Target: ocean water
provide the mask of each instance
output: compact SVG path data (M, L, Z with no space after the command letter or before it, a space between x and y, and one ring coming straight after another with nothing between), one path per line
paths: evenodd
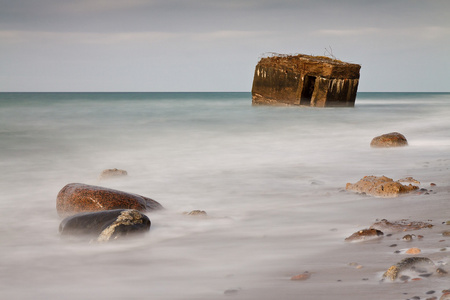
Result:
M450 149L450 93L358 93L355 108L327 108L251 106L251 93L0 93L0 299L221 299L226 296L241 299L360 299L404 299L405 287L379 283L380 276L389 266L399 260L386 245L379 243L350 245L343 240L355 231L369 226L378 218L396 219L411 218L422 220L448 218L449 208L442 200L450 194L410 195L391 200L366 197L343 191L347 182L355 182L366 175L384 175L396 179L412 175L428 188L431 181L441 187L449 186ZM61 220L56 213L56 195L63 186L73 182L99 185L142 195L157 200L167 209L147 213L153 224L149 233L137 238L105 244L69 243L59 238L58 227ZM390 149L372 149L369 143L374 136L394 131L405 134L409 147ZM98 180L101 171L110 168L125 169L129 176L110 180ZM289 277L307 271L313 275L306 282L292 282ZM207 218L187 216L182 213L197 209L207 211ZM359 274L347 265L356 260L366 267ZM445 281L434 280L435 290L446 288Z

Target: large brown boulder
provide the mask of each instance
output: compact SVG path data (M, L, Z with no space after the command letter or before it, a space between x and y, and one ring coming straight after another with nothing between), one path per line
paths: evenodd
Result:
M401 134L397 132L391 132L393 133L389 133L378 136L372 139L371 143L371 147L398 147L407 146L408 144L407 140L404 135Z
M63 187L57 196L56 206L59 216L64 217L82 212L87 212L120 209L134 209L140 211L144 211L162 209L162 205L156 201L146 197L138 195L107 188L79 183L71 183Z
M148 217L136 210L117 209L115 210L111 210L95 212L79 213L64 219L60 225L59 230L62 237L69 237L73 238L95 240L101 242L112 240L115 240L122 237L148 232L150 229L151 223Z
M378 177L376 176L365 176L359 181L353 184L351 183L347 183L346 190L354 191L354 192L366 194L378 197L396 197L400 194L409 192L420 188L411 184L407 185L404 185L399 182L385 176Z

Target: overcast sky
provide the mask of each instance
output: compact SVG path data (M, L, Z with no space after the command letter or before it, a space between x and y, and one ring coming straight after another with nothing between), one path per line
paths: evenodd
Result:
M324 55L326 47L337 59L362 64L359 91L416 91L435 92L450 91L450 0L188 0L0 0L0 91L250 91L255 67L260 56L268 52Z

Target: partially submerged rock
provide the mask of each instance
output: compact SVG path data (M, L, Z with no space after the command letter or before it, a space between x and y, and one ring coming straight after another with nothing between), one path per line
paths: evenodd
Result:
M384 148L393 147L398 147L407 146L408 144L407 140L404 135L401 134L397 132L391 132L393 133L389 133L378 136L372 139L371 143L371 147L386 147Z
M201 210L194 210L190 212L187 212L183 213L186 215L197 216L205 216L206 218L207 214L205 211Z
M377 177L379 176L366 176L354 184L350 183L346 183L346 190L354 191L354 192L366 194L378 197L388 197L386 198L396 197L400 194L407 193L418 189L419 187L411 184L407 185L404 185L399 182L385 176Z
M354 233L350 236L345 239L345 241L352 242L357 242L370 240L378 238L383 237L384 233L382 231L375 229L364 229L358 231Z
M406 178L399 179L398 182L414 183L415 184L420 185L420 182L412 177L404 177Z
M103 170L99 177L99 180L121 177L127 176L128 174L126 170L123 170L115 168L113 169L107 169Z
M66 218L62 221L59 228L60 234L64 237L68 237L87 238L101 242L118 239L119 238L139 233L144 233L150 230L151 223L148 217L136 210L115 209L117 210L113 210L94 212L80 213Z
M311 275L308 271L305 271L304 273L296 275L291 277L291 280L296 281L303 281L309 279Z
M428 272L432 272L432 273L436 272L436 265L429 258L423 257L411 257L409 258L405 258L395 265L391 266L383 275L382 278L384 279L386 278L392 281L396 280L402 272L407 271L412 271L424 274Z
M96 186L78 183L71 183L62 188L57 197L56 206L59 216L63 217L82 212L97 211L117 209L135 209L139 211L144 211L162 209L162 205L156 201L146 197L135 194L128 193L112 189Z
M385 219L376 222L370 226L370 228L377 229L382 231L386 233L390 233L407 231L418 230L424 228L431 228L434 226L431 224L426 222L418 221L410 221L406 219L391 222Z

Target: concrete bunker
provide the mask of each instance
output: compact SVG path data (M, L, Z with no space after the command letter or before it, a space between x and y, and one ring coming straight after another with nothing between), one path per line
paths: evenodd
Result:
M297 105L319 107L332 107L336 106L353 107L355 102L359 80L359 73L361 66L357 64L349 63L323 56L313 56L301 54L295 55L288 55L274 54L271 56L261 58L255 69L252 91L252 103L257 105L259 104L272 105Z

